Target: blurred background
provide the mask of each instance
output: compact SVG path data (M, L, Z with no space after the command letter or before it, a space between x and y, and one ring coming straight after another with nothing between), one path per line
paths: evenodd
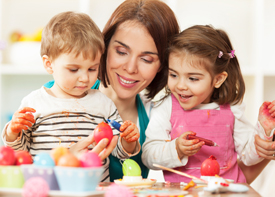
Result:
M17 0L0 0L0 100L0 125L1 131L12 115L18 108L23 97L28 94L33 90L40 88L45 83L53 78L44 71L40 55L40 47L41 31L48 21L56 14L65 11L73 11L84 12L90 15L102 31L104 26L111 14L115 9L123 0ZM258 110L263 101L268 100L270 101L275 100L274 90L275 78L275 68L273 60L275 49L275 19L275 14L273 9L275 5L275 1L271 0L232 0L228 1L224 0L162 0L170 6L175 13L180 24L181 30L193 25L200 24L204 25L209 24L227 31L230 37L237 56L240 62L246 85L245 103L247 107L245 114L252 124L256 124L258 114ZM272 196L271 183L273 183L272 177L275 177L275 166L273 160L251 185L263 196ZM2 140L0 140L0 145L3 145Z

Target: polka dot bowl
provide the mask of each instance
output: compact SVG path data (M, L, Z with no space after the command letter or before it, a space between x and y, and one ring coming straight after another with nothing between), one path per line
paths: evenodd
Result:
M59 190L59 187L54 170L54 167L41 166L37 166L33 164L29 165L21 165L22 172L24 176L25 181L33 177L40 177L44 179L47 183L49 186L50 190Z
M22 188L24 184L24 179L20 166L0 166L0 188Z
M60 189L61 191L72 192L80 192L95 191L98 184L100 182L103 171L103 167L98 167L84 168L78 167L80 168L74 167L62 167L56 166L54 169Z

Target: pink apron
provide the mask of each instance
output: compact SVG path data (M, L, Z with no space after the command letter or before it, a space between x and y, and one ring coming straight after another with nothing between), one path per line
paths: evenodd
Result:
M208 146L204 145L195 155L189 157L187 165L175 169L198 177L201 177L200 169L202 162L211 155L215 156L220 166L220 174L223 178L232 179L236 182L246 182L245 176L237 164L237 154L235 150L233 135L234 121L235 119L229 105L221 105L219 110L184 110L180 105L174 95L172 95L172 112L170 121L172 126L171 136L172 140L180 136L184 132L191 131L195 132L197 136L212 140L217 143L219 147ZM164 177L166 181L175 182L188 182L192 179L166 171L164 171Z

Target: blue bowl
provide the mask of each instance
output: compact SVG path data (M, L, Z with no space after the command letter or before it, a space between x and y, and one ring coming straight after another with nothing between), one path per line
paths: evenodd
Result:
M94 168L84 168L78 167L80 168L74 167L63 167L55 166L54 169L57 180L58 183L61 191L79 192L94 191L95 191L97 186L101 179L103 171L103 167Z

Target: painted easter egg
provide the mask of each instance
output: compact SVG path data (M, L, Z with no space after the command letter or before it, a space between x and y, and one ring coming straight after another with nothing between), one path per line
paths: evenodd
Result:
M68 153L69 153L69 149L65 147L60 146L51 150L50 154L53 159L55 163L56 164L57 164L60 158L64 155Z
M16 152L15 153L16 158L15 165L29 164L32 164L33 162L32 157L30 153L26 151L18 151Z
M79 160L76 156L71 153L68 153L66 154L61 157L60 158L58 161L57 166L72 167L80 167L80 165L81 165Z
M109 140L108 144L110 143L113 137L113 132L110 126L108 126L110 125L104 122L102 122L98 124L94 130L94 138L96 143L99 143L102 139L107 138Z
M15 151L10 147L6 146L2 146L1 148L0 146L0 165L14 165L15 163L16 158L15 155Z
M201 175L204 176L212 176L219 175L220 171L220 166L218 162L214 156L212 155L202 163L201 168Z
M46 153L45 152L37 154L34 158L34 165L38 166L51 167L55 166L54 160L52 158L49 153Z
M98 167L102 166L102 162L100 158L97 153L91 152L87 152L82 155L80 160L82 168L83 167Z
M122 168L124 176L141 176L141 169L137 162L131 159L126 159L123 163Z

